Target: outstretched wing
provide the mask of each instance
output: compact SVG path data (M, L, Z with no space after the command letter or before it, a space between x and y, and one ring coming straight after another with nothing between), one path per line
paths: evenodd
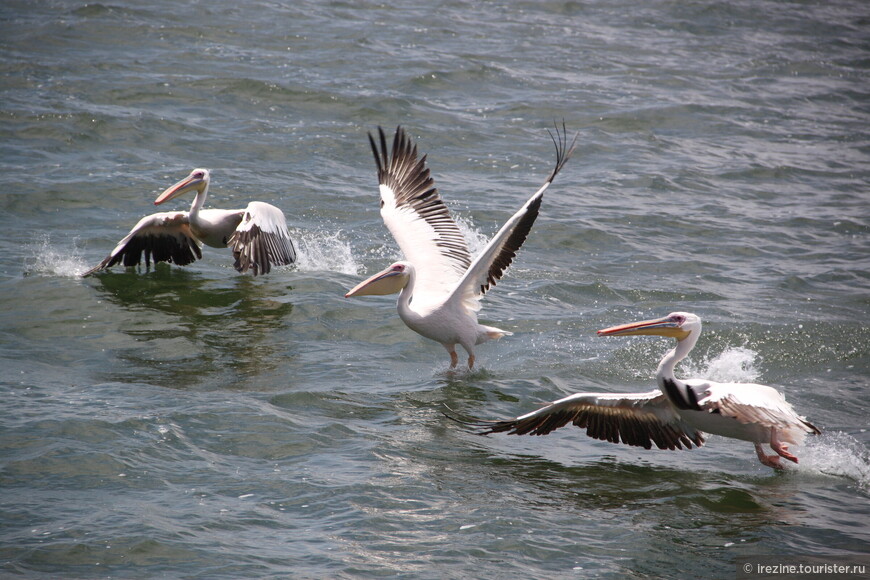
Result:
M556 163L553 170L539 190L507 221L476 258L452 291L453 294L458 294L467 308L476 311L480 308L479 301L489 288L497 283L511 263L517 252L526 239L538 215L544 192L548 187L573 153L576 146L576 135L569 148L567 141L567 134L563 123L562 132L555 126L556 135L550 134L556 149Z
M161 212L144 217L136 225L116 246L108 256L96 266L82 275L88 276L119 263L127 267L138 265L144 256L146 264L150 266L151 261L173 263L181 266L189 264L202 257L200 243L191 233L187 212Z
M283 212L279 208L267 203L254 201L249 203L242 216L241 221L227 242L233 253L235 260L234 267L241 273L251 270L254 276L269 273L273 265L289 265L296 261L296 252L290 237Z
M448 293L469 267L471 260L466 241L435 187L426 164L426 156L418 157L416 146L401 127L397 127L390 152L384 131L379 127L379 142L369 133L369 138L377 166L381 201L380 211L385 224L395 239L406 259L414 265L417 278L415 286L418 295L422 292L431 292L443 295Z
M604 393L578 393L553 402L536 411L508 420L487 421L483 420L463 420L447 415L452 419L479 429L479 434L502 433L521 435L545 435L570 423L586 430L586 434L592 438L651 449L653 443L660 449L681 449L704 445L704 434L680 419L660 390L654 390L649 392L636 394Z

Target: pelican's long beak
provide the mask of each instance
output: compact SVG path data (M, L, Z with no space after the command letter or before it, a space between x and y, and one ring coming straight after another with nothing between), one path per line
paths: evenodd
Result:
M346 297L369 295L385 295L394 294L401 291L407 284L408 280L408 276L404 271L396 270L392 265L384 270L374 275L356 286L345 294Z
M643 335L655 335L675 338L678 340L682 340L689 336L690 332L683 329L679 323L668 316L668 317L625 324L611 327L597 331L598 336L620 336Z
M158 196L154 202L155 205L159 205L174 198L184 194L193 189L199 190L205 181L203 177L195 172L168 188Z

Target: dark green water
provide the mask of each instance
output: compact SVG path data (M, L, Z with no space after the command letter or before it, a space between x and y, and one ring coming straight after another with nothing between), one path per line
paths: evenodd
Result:
M617 2L433 3L122 2L5 2L0 8L0 370L0 575L39 578L517 578L735 578L738 558L752 555L833 556L847 560L870 554L869 435L870 141L868 9L860 2ZM437 185L477 249L537 188L550 170L554 155L546 129L559 118L580 135L577 153L546 194L540 217L506 278L486 297L480 319L515 334L478 348L475 373L449 373L445 350L408 330L396 316L394 297L345 300L345 291L400 255L379 217L376 175L365 134L379 126L405 125L428 158ZM620 340L595 337L596 329L675 311L692 310L705 320L704 334L680 374L775 385L825 433L797 450L802 463L780 475L758 464L751 444L717 437L691 452L646 451L594 441L569 427L546 437L475 436L442 417L443 405L482 417L511 417L576 391L648 391L667 342L647 337ZM195 265L77 277L99 261L139 218L153 211L153 198L195 166L212 169L211 207L239 207L253 198L282 207L299 250L299 264L256 279L235 274L229 253L209 248Z

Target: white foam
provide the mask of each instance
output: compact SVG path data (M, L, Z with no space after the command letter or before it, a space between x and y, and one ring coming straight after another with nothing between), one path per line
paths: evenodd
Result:
M40 274L67 277L80 277L89 267L84 258L80 255L76 239L64 242L62 249L52 246L49 234L43 234L41 239L28 245L27 250L30 255L25 260L25 275Z
M756 382L759 378L760 374L755 365L758 354L753 350L743 347L731 347L714 357L702 360L698 362L686 361L686 376L700 377L719 382Z
M325 232L321 231L308 231L303 234L294 236L297 253L296 268L300 271L333 271L347 274L356 275L361 272L362 266L355 260L349 243L341 239L342 230Z
M800 461L798 468L802 471L810 471L830 475L840 476L854 480L863 491L870 491L870 452L865 445L850 435L839 431L827 431L818 436L807 438L799 453Z

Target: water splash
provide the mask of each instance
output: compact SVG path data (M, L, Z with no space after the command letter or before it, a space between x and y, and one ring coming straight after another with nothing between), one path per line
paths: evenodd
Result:
M349 243L341 239L342 230L325 232L321 231L309 232L295 237L296 242L297 256L296 268L300 271L333 271L347 274L356 275L361 272L362 266L355 260Z
M76 238L64 243L61 249L53 246L49 234L43 234L39 240L27 246L28 255L25 259L24 275L27 276L36 274L41 275L68 277L79 277L90 267L80 254Z
M803 471L808 471L844 477L855 481L860 489L865 492L870 491L870 452L865 445L847 433L836 431L831 431L815 437L808 437L801 451L799 469Z
M800 464L794 467L802 471L844 477L855 481L863 492L870 492L870 452L865 445L847 433L833 431L824 433L820 436L808 436L799 452ZM697 362L689 361L685 362L687 376L699 376L722 382L756 382L759 378L760 374L756 367L757 353L749 348L741 347L733 347L712 358L703 359Z
M719 382L754 382L758 380L760 374L755 365L758 354L753 350L743 347L731 347L712 358L707 358L698 362L690 361L685 362L686 376L702 377Z
M472 259L480 253L489 241L490 238L476 229L471 219L456 215L454 217L456 223L466 240Z

